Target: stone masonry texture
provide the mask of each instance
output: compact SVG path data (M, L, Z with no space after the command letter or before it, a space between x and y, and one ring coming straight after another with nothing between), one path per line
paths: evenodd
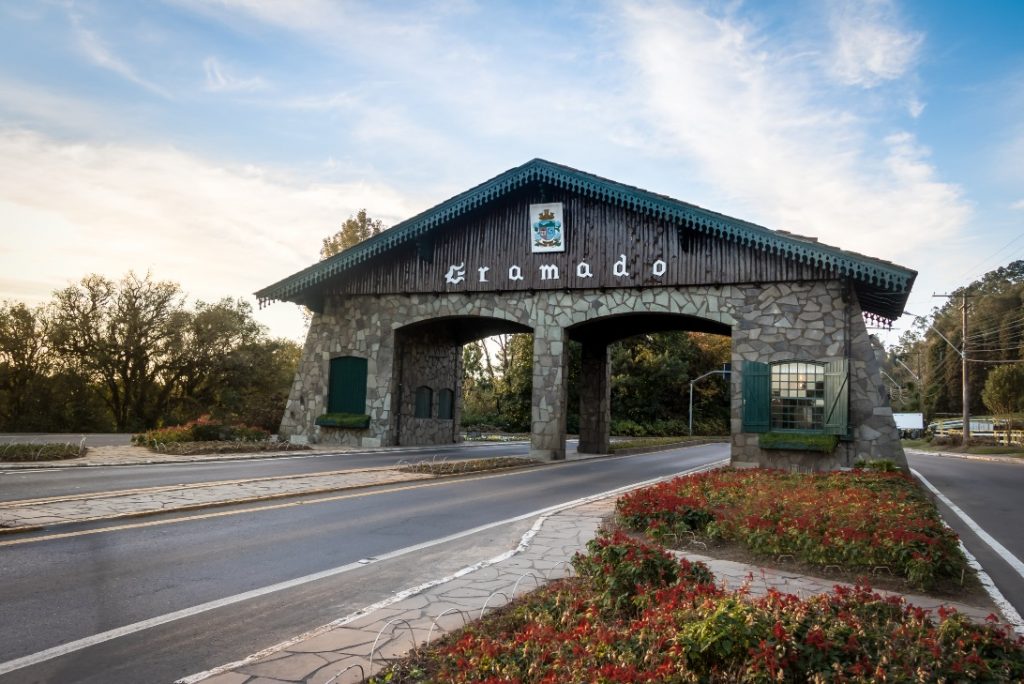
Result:
M461 368L460 345L438 325L428 325L438 319L524 325L534 331L534 361L531 455L544 458L564 458L568 327L594 319L641 312L679 314L713 321L730 327L732 340L731 459L736 466L765 466L803 470L825 470L851 466L858 459L888 459L907 467L881 377L877 351L867 332L855 294L840 280L740 285L522 292L345 296L328 298L323 314L314 315L281 426L281 434L314 442L366 447L402 444L436 444L457 440ZM833 454L761 450L757 434L742 432L742 363L747 360L767 363L788 360L824 362L845 359L850 361L850 420L852 440L843 441ZM368 359L366 413L372 418L366 431L315 427L315 418L326 411L329 359L347 354ZM432 387L434 400L431 419L412 419L415 389L420 383ZM450 387L457 397L454 420L436 419L439 390ZM606 416L594 417L592 423L608 425ZM588 391L596 396L608 391L598 387Z

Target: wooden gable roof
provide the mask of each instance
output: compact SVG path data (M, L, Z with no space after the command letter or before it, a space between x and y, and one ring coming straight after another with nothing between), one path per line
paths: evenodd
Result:
M532 185L543 185L555 191L567 192L675 225L714 240L720 240L764 253L766 257L781 258L836 279L848 279L856 290L863 310L889 320L901 315L916 275L914 271L892 263L822 244L813 239L770 229L708 210L662 195L613 181L541 159L535 159L501 174L328 259L314 264L255 293L261 304L275 300L311 304L321 298L326 288L347 274L364 270L368 263L386 255L407 252L411 245L428 244L431 237L469 214L498 203Z

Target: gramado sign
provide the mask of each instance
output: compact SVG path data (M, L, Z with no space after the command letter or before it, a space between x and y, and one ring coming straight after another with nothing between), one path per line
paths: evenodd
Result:
M458 285L467 281L467 271L465 262L450 265L445 276L445 283L453 285ZM561 274L558 265L554 264L543 264L538 266L540 280L560 280ZM632 274L628 271L626 254L620 254L618 258L613 264L612 272L615 277L622 278L633 278ZM507 269L507 282L521 281L525 279L522 269L519 265L513 264ZM590 278L594 276L591 266L587 261L580 261L576 266L576 277L581 278ZM651 274L658 278L666 274L667 266L665 261L658 259L651 266ZM490 266L481 266L476 269L477 273L476 283L491 283L488 277L492 270Z
M531 204L529 208L530 218L529 222L532 253L565 252L566 231L563 219L563 203L546 203L544 204ZM445 275L445 283L452 285L457 285L467 282L466 262L450 265ZM540 280L558 280L562 277L557 264L543 264L538 267ZM621 253L612 266L614 276L620 278L632 278L627 266L627 256ZM594 276L591 266L587 261L579 261L576 266L576 277L581 278L590 278ZM519 265L513 264L507 269L507 282L521 281L525 279L522 269ZM659 258L651 265L651 273L656 277L661 277L666 273L667 263ZM477 267L477 283L491 283L487 276L492 270L490 266Z

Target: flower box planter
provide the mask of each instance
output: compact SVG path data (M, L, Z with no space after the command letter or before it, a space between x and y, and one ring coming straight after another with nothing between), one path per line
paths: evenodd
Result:
M759 439L759 447L766 450L780 450L809 451L830 454L834 452L839 440L838 435L778 433L769 432L761 435Z
M346 429L366 429L369 427L370 417L365 414L335 413L329 413L318 416L315 420L316 426Z

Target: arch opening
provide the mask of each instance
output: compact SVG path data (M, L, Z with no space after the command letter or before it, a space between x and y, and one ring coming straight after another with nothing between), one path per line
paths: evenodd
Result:
M485 316L448 316L428 319L395 329L394 364L395 370L391 388L392 404L391 442L397 445L449 444L460 441L463 405L463 390L466 379L464 349L475 342L496 336L508 337L533 332L529 326L505 319ZM531 387L527 376L526 396L528 405Z
M579 359L578 372L570 371L569 401L578 405L579 451L583 453L609 453L611 434L629 437L682 435L692 433L727 433L729 422L729 388L725 368L731 356L731 327L720 322L689 315L655 312L636 312L591 319L568 328L569 339L579 345L579 352L570 356ZM703 381L693 387L693 406L691 410L690 383L699 378Z

